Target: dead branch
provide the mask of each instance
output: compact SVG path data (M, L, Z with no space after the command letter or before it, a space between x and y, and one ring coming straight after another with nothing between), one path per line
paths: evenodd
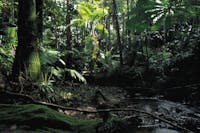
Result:
M164 89L171 90L179 89L183 88L187 88L200 86L200 83L194 83L196 84L191 84L180 86L176 86L168 88L166 88Z

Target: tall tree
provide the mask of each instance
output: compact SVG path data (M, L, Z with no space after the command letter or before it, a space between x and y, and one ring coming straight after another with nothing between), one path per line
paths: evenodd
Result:
M119 24L118 17L117 7L116 0L113 0L113 18L115 22L115 28L117 36L117 42L119 46L120 61L121 68L123 65L123 61L122 50L122 46L120 32L120 28Z
M72 7L73 9L72 5L72 1L71 0L67 0L66 2L67 8L66 23L67 24L66 33L66 38L67 50L72 50L73 46L72 45L72 36L71 27L70 23L71 25L72 13ZM68 67L70 67L71 69L72 65L72 54L69 54L67 58L68 61L67 66Z
M36 0L36 8L37 22L37 29L38 33L37 34L39 38L40 42L42 42L43 38L43 0Z
M67 38L67 44L70 50L72 49L72 39L71 26L70 25L72 17L71 13L72 9L72 1L71 0L67 0L67 4L66 2L67 6L67 11L66 20L67 26L66 30L67 34L66 32Z
M126 2L127 6L127 21L129 21L130 17L129 18L130 7L129 9L130 3L130 1L129 0L126 1L127 3ZM127 27L127 32L128 44L131 44L131 32Z
M36 80L40 71L40 61L38 51L39 40L38 35L37 21L36 6L36 0L19 0L18 11L18 45L16 49L16 52L14 61L12 69L12 78L17 79L18 79L21 74L21 73L25 73L28 76L34 80Z

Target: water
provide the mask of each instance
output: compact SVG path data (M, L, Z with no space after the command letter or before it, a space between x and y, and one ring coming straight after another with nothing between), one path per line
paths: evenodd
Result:
M139 128L137 129L128 129L130 130L123 132L126 133L181 133L175 130L163 128L158 128L154 129L148 128Z
M150 99L138 99L131 102L132 106L140 110L144 111L149 112L156 115L156 116L160 116L161 114L161 117L166 116L166 118L171 118L169 119L177 121L177 123L182 122L184 122L184 120L191 119L191 114L195 114L197 117L198 115L200 116L198 109L176 102L168 101L169 100ZM139 114L139 118L142 120L142 124L140 128L137 128L133 127L126 130L128 131L123 131L123 133L181 133L172 126L168 124L159 120L143 114ZM196 119L195 116L194 119ZM200 126L199 124L198 127Z

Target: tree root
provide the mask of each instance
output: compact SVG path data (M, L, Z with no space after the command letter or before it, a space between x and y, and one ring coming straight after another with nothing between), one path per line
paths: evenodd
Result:
M149 112L144 111L132 108L119 108L105 109L91 110L85 110L77 108L67 107L56 104L50 103L34 100L31 96L23 94L21 94L10 92L4 91L0 91L0 97L3 93L3 95L7 95L7 99L9 97L16 98L20 98L24 99L30 103L42 105L47 106L50 108L58 110L57 109L67 110L74 111L76 111L86 113L99 113L108 112L125 111L131 111L144 114L148 115L163 122L168 124L184 132L190 132L192 131L188 129L183 127L180 125L176 123L172 123L172 122L158 116Z

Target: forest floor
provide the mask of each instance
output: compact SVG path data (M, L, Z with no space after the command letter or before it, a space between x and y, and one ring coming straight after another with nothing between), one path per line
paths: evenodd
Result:
M32 126L34 125L35 119L40 119L44 120L43 115L45 115L45 120L47 128L52 126L51 122L48 126L48 122L53 120L49 117L55 116L54 122L63 123L68 125L79 126L70 123L76 123L77 119L86 120L89 125L95 125L92 129L96 132L101 133L117 133L122 131L125 133L166 133L193 132L195 133L200 132L200 107L187 103L193 103L180 98L177 101L176 97L169 97L173 94L167 95L163 95L151 89L128 87L95 86L83 85L74 87L67 87L59 86L56 92L51 92L43 98L37 98L42 94L39 95L33 91L30 93L23 92L20 94L27 94L35 100L62 106L61 108L56 106L56 110L59 114L48 110L46 107L35 106L36 108L31 108L34 105L29 105L30 103L26 99L15 99L12 95L6 96L1 93L0 102L3 110L0 110L1 117L0 122L2 120L9 123L9 121L16 120L15 122L21 122L30 118L26 116L34 115L34 112L38 113L37 118L33 117L34 121L31 120ZM4 133L5 129L10 128L16 128L15 124L10 127L5 127L5 125L0 124L0 133ZM101 124L104 119L106 120L98 128L95 122L89 123L93 120L101 120ZM111 109L102 113L92 113L100 110L104 110L106 109ZM7 99L11 99L12 104L3 103ZM16 110L19 108L20 112L13 111L15 107L16 104ZM76 120L65 118L69 116L75 118ZM116 119L122 121L120 124L115 122ZM27 107L31 107L29 111L27 113ZM62 107L66 107L73 108L72 110ZM4 117L5 113L9 117ZM179 96L177 90L176 96ZM16 117L19 115L24 115L20 117ZM84 124L80 127L88 125ZM30 110L33 109L33 114ZM27 90L27 87L23 89ZM23 107L19 106L23 104ZM24 105L25 107L23 112ZM18 101L22 100L22 102ZM8 110L8 112L4 111Z
M141 89L141 93L139 92L134 92L134 88L109 87L91 86L81 86L83 87L72 88L67 90L71 95L71 105L79 108L85 110L96 110L97 106L96 100L99 96L94 93L99 91L107 99L104 99L107 105L106 108L122 108L126 111L116 111L111 112L111 115L122 119L127 117L131 117L135 118L139 121L139 125L137 125L137 128L133 126L133 127L128 129L125 133L138 132L149 132L149 133L153 132L160 133L164 132L172 133L181 131L177 127L185 128L194 132L200 132L200 112L199 108L191 105L186 104L186 102L182 101L177 102L175 98L173 101L171 97L170 100L165 100L169 98L159 94L155 94L148 95L151 93L147 93ZM85 114L78 112L64 110L63 113L73 116L78 117L84 118L91 119L99 117L98 115L92 114ZM125 109L136 109L142 112L129 111ZM143 111L148 112L143 114ZM148 113L152 115L146 114ZM173 125L178 125L176 126Z

